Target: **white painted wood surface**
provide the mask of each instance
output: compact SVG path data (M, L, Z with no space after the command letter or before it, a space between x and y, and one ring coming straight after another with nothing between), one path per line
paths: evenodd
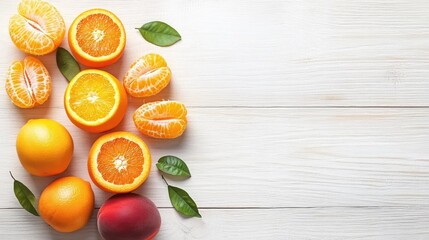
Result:
M123 20L127 33L127 44L124 57L117 63L104 69L121 79L130 64L144 53L157 52L164 56L173 72L172 84L159 95L145 100L131 99L126 119L115 129L136 132L130 116L141 103L158 99L172 99L184 102L189 108L189 127L183 137L175 140L152 140L141 135L151 148L155 162L161 155L174 154L185 159L194 175L190 180L170 183L185 188L192 195L202 210L203 219L183 219L170 206L166 188L155 168L149 179L137 192L150 197L160 208L163 222L158 239L429 239L429 58L429 2L422 0L376 0L288 1L280 0L220 1L213 0L107 1L52 1L69 25L79 13L89 8L102 7L112 10ZM20 127L30 118L52 118L64 124L73 136L76 148L72 164L62 176L75 175L89 180L86 168L86 157L91 144L101 134L88 134L75 127L66 117L62 104L63 93L67 83L56 68L54 53L40 58L46 65L54 80L54 90L49 101L36 109L24 110L13 107L0 84L0 110L2 162L0 169L0 239L98 239L94 216L88 226L73 234L57 234L41 221L21 210L13 194L9 170L39 196L44 187L56 177L43 178L31 176L22 169L15 153L15 138ZM17 1L0 1L0 81L4 81L10 61L25 57L10 41L7 28L9 17L16 12ZM160 48L145 42L134 28L153 20L161 20L171 24L181 33L183 40L170 48ZM110 196L94 186L97 208ZM68 48L66 38L61 46Z

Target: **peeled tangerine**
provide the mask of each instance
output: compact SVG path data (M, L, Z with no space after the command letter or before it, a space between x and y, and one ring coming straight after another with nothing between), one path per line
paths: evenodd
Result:
M42 104L50 97L52 85L49 73L41 61L28 55L23 61L14 61L9 68L6 80L5 88L7 93L13 104L21 108L31 108Z
M152 54L147 54L135 61L127 72L123 80L124 86L128 94L134 97L148 97L154 95L158 93L162 90L169 84L171 76L171 72L166 62L162 56L158 54L150 53Z
M55 50L61 43L64 37L66 29L64 21L58 10L54 6L47 2L39 0L22 0L18 6L18 14L13 15L10 19L9 24L9 32L12 42L21 50L27 53L35 55L45 55Z
M128 193L126 194L118 194L113 196L104 203L99 210L97 218L98 231L104 240L149 240L154 238L159 231L161 223L161 218L158 209L152 201L145 197L132 193Z
M151 137L156 138L176 138L182 135L186 128L187 124L187 110L184 104L176 101L158 101L144 104L137 109L134 114L133 118L135 125L140 132Z

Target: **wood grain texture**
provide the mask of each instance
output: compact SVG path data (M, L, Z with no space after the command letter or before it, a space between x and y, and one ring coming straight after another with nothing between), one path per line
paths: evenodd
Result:
M155 240L188 240L207 239L211 240L226 239L262 239L283 240L287 239L294 240L342 240L346 239L357 240L397 240L402 239L425 240L429 238L429 231L427 227L429 223L429 207L415 208L393 207L395 208L319 208L271 209L205 209L201 211L203 219L185 219L180 216L172 209L159 209L163 220L160 231ZM0 239L29 239L28 235L33 239L54 239L71 240L80 239L91 240L100 239L96 229L96 210L89 224L83 229L77 232L69 234L60 234L51 229L40 219L28 214L21 209L9 209L1 211L0 220Z
M127 117L116 130L126 130L136 133L146 141L151 149L154 161L167 154L177 155L188 163L192 176L191 180L171 183L187 189L201 207L303 207L326 206L376 206L407 205L427 205L429 197L429 112L425 109L243 109L208 109L190 108L188 117L189 123L184 136L178 139L168 141L149 139L138 133L133 125L131 114L137 106L130 106ZM15 152L15 139L19 128L28 119L48 116L62 123L69 129L76 144L74 157L71 165L64 175L77 175L89 180L86 168L87 155L91 145L100 134L87 134L70 123L62 109L50 108L47 114L44 109L37 109L0 116L0 121L9 126L3 133L0 143L4 148L2 155L4 159L0 181L12 186L12 181L7 171L12 170L15 176L38 193L54 178L44 178L32 177L22 169ZM137 191L151 197L161 208L170 206L166 189L157 170L153 168L151 178ZM0 207L19 207L10 188L6 188L0 195ZM98 207L107 196L95 187Z
M126 1L102 0L88 1L80 0L70 1L50 0L63 15L67 26L84 10L101 7L114 11L123 22L127 33L127 44L123 58L105 69L121 79L133 61L146 53L155 52L164 56L173 72L171 84L157 96L146 99L131 98L127 116L115 130L126 130L138 134L149 144L154 161L166 154L177 155L186 161L192 173L192 178L186 181L169 181L173 185L186 189L202 209L203 219L183 219L171 207L166 189L157 170L153 167L150 179L136 192L146 195L160 207L163 223L158 239L315 239L322 240L365 239L429 239L429 148L429 0L360 0L304 0L252 0L246 1L190 0ZM2 162L0 169L0 239L99 239L95 225L95 213L89 225L79 232L62 235L51 230L39 219L25 213L14 198L9 170L38 195L54 177L43 178L31 176L22 169L15 151L15 140L20 127L30 118L52 118L62 123L70 132L75 142L75 154L69 169L59 176L74 175L90 180L85 166L90 145L102 134L88 134L77 128L67 119L63 107L63 96L67 83L58 70L54 53L39 57L53 77L53 93L47 103L35 109L24 110L14 107L0 84L0 111ZM164 141L147 138L137 133L131 118L131 113L144 102L167 99L183 101L189 108L189 126L180 139ZM0 81L3 85L9 65L14 60L26 57L11 42L8 31L9 17L16 12L18 1L2 1L0 9ZM184 39L172 47L162 48L146 43L135 28L154 20L166 21L179 31ZM97 208L111 195L101 191L94 186ZM60 45L68 49L67 39Z
M304 1L280 0L252 0L244 4L240 1L192 0L137 1L91 1L77 0L72 2L52 1L63 15L68 26L80 12L90 8L103 6L112 10L123 20L127 34L127 44L124 57L117 63L105 69L122 79L130 64L145 53L156 52L164 55L174 74L171 86L154 99L180 99L190 106L384 106L428 106L429 93L429 40L428 1L393 0L388 4L383 0L348 1L338 0L327 1L313 0ZM171 24L182 34L183 40L170 48L160 48L145 42L135 28L151 20L161 20ZM2 54L0 61L0 79L4 79L8 67L12 60L23 58L25 54L17 50L8 37L8 17L15 13L17 2L5 0L2 4L0 27ZM56 68L54 53L41 58L54 78L55 88L51 101L43 107L61 107L63 90L67 84ZM0 106L5 106L10 101L2 95L0 99ZM67 39L61 45L68 49Z

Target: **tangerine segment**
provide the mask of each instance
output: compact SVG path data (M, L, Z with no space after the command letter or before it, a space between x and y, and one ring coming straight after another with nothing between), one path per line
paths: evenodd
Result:
M182 103L175 101L158 101L144 104L135 111L133 118L135 125L140 132L151 137L158 138L176 138L182 135L186 128L187 122L186 116L187 112L186 107Z
M23 61L14 61L9 68L6 80L5 88L10 99L15 105L21 108L31 108L44 103L50 97L52 85L49 73L41 61L28 55Z
M65 24L62 17L56 8L52 5L50 3L38 0L22 0L18 6L18 14L13 15L10 19L9 24L9 34L14 44L21 50L27 53L37 55L42 55L47 54L55 50L60 45L65 34Z
M88 161L88 169L90 177L97 186L103 190L109 192L121 193L130 192L136 189L146 180L149 175L151 167L151 157L150 152L146 144L140 138L133 134L128 132L114 132L105 135L96 140L90 150Z
M68 37L69 45L73 54L82 64L93 67L103 67L111 64L117 61L122 56L126 40L126 34L122 22L118 19L116 15L109 11L104 9L92 9L82 13L75 19L70 27Z
M66 113L71 121L77 126L89 132L101 132L109 130L118 125L123 118L125 114L127 106L127 97L124 89L122 85L113 75L101 70L90 69L82 71L71 80L68 86L64 97Z
M132 64L130 68L126 74L123 81L127 93L134 97L148 97L157 94L169 84L171 77L171 72L162 56L158 54L148 54L143 56Z

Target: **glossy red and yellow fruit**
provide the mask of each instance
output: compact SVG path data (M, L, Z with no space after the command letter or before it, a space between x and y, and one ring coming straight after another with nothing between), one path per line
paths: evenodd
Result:
M104 240L149 240L154 238L157 234L160 228L161 222L161 218L158 209L152 201L145 197L132 193L126 194L119 194L112 197L105 202L101 207L98 213L97 220L98 231Z

